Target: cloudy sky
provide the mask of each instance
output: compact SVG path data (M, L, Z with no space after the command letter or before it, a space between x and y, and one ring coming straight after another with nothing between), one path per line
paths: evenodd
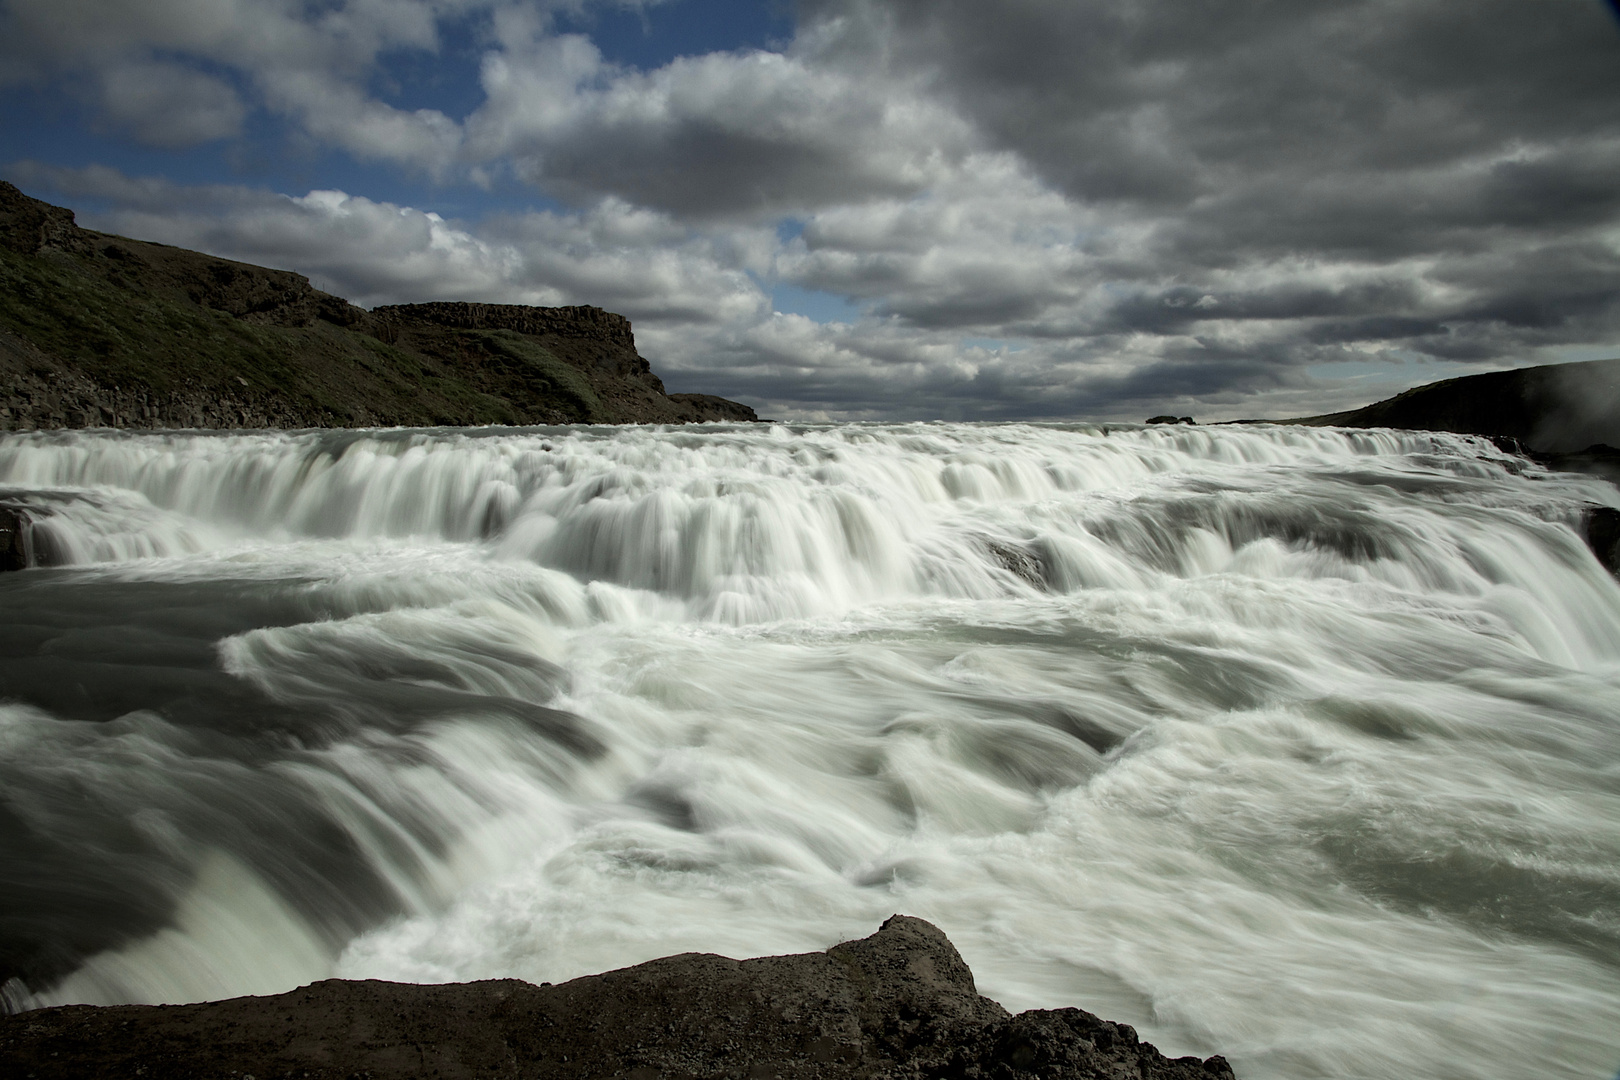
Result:
M218 0L0 0L0 174L31 194L73 207L87 226L297 271L364 306L439 298L603 306L632 318L640 348L673 390L719 392L780 418L1131 419L1166 411L1209 419L1299 415L1359 405L1420 382L1501 367L1620 355L1620 6L1598 0Z

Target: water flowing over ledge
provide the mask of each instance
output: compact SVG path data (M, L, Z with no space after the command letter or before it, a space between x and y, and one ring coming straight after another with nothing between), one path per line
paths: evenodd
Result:
M986 993L1014 1009L1076 1005L1134 1024L1168 1053L1227 1054L1242 1076L1601 1075L1620 1063L1620 589L1581 542L1583 513L1620 497L1606 482L1539 469L1474 437L1373 430L917 424L202 434L37 433L0 438L0 503L23 507L54 567L0 576L0 779L6 906L0 950L11 1005L198 1000L281 990L330 975L428 981L512 976L554 981L687 949L742 955L824 948L900 908L934 920L965 953Z

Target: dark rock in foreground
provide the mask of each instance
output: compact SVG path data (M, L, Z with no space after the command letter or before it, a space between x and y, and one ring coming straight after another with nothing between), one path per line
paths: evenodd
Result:
M873 936L816 953L738 961L707 954L683 954L554 986L503 980L434 986L330 980L278 996L177 1006L59 1007L0 1018L0 1060L9 1075L42 1079L138 1075L145 1080L227 1077L392 1078L686 1077L743 1078L1053 1078L1057 1080L1217 1080L1233 1076L1224 1059L1166 1058L1129 1028L1072 1008L1013 1015L977 994L971 973L942 932L923 920L895 915Z
M29 567L51 565L55 560L49 544L43 543L35 530L36 517L48 515L49 511L43 508L0 498L0 572L24 569Z
M16 509L0 504L0 571L20 570L31 565L31 538L32 522Z
M1587 509L1583 518L1584 537L1601 564L1612 574L1620 575L1620 510L1611 507L1595 506Z

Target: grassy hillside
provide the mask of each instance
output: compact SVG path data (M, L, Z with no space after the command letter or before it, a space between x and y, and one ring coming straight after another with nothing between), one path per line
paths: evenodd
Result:
M648 422L754 418L746 407L716 399L671 398L635 351L628 324L596 309L519 309L477 305L423 305L387 309L380 317L312 288L303 276L80 229L68 211L29 198L0 181L0 430L71 426L168 427L447 425ZM453 323L513 320L512 312L538 314L541 334Z

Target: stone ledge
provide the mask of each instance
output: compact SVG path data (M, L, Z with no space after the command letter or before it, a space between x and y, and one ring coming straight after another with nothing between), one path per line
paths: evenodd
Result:
M814 953L739 961L708 954L678 955L553 986L505 980L439 985L327 980L285 994L178 1006L56 1007L0 1018L0 1058L13 1076L50 1080L96 1076L139 1076L144 1080L194 1080L229 1077L391 1080L427 1076L487 1080L526 1078L848 1078L1118 1080L1233 1080L1223 1057L1167 1059L1126 1025L1111 1023L1074 1008L1011 1015L977 992L971 972L943 933L924 920L896 915L873 936Z

